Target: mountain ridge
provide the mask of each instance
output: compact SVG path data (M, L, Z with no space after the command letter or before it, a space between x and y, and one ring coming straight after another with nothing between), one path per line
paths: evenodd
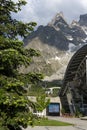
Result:
M87 18L87 14L81 15L79 21L77 21L73 20L71 24L68 24L64 17L63 13L61 11L59 14L58 12L54 18L53 18L51 22L50 22L45 26L42 25L38 27L38 29L30 34L29 36L24 39L25 47L26 48L33 48L41 51L41 56L38 58L33 58L34 62L31 65L29 70L29 66L26 70L24 69L23 71L28 72L31 68L32 71L38 71L43 73L48 77L50 77L46 79L52 80L52 75L53 77L53 79L63 79L64 74L68 63L71 57L75 52L78 49L82 46L86 44L87 44L87 24L86 26ZM85 22L84 20L85 18Z

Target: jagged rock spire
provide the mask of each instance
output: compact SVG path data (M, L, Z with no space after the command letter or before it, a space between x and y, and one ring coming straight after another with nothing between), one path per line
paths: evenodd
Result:
M79 23L75 20L73 20L71 24L71 26L79 26Z
M54 18L57 19L59 17L65 18L64 17L63 12L60 12L56 14Z
M68 25L64 17L63 12L59 12L61 13L57 13L50 23L48 23L48 26L52 26L53 27L57 30L60 30L60 25L64 26L68 26Z

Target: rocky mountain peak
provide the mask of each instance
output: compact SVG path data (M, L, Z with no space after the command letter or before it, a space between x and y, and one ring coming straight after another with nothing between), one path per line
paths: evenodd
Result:
M77 49L86 44L87 44L87 14L85 15L80 15L80 19L78 22L74 20L73 20L71 25L68 25L66 21L62 12L59 13L57 13L50 23L48 25L44 26L42 25L40 26L26 38L24 40L26 49L27 48L33 48L37 50L40 50L41 54L41 55L37 60L36 58L34 59L35 63L33 62L31 65L30 70L34 71L38 71L44 73L45 75L50 77L52 81L52 77L54 79L62 79L62 77L64 73L66 67L70 58ZM29 68L25 71L28 72Z
M55 21L60 18L62 17L64 20L64 16L63 12L60 12L56 14L54 18L55 20Z
M68 25L64 17L63 12L59 12L61 13L57 13L50 23L48 23L48 26L52 26L53 27L57 30L59 30L63 27L64 28L68 26Z
M71 24L71 26L80 26L78 22L79 21L73 20Z
M82 14L84 15L80 15L79 25L80 24L82 26L87 26L87 14Z

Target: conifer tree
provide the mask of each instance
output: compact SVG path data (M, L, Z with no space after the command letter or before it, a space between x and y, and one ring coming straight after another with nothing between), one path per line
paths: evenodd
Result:
M18 36L25 37L33 30L33 27L37 24L33 22L29 23L24 23L15 19L13 19L11 14L14 13L16 13L21 10L21 6L25 5L26 3L26 1L22 0L17 1L19 2L15 2L11 0L0 0L0 129L5 130L20 130L23 128L21 127L26 128L29 124L32 125L35 118L31 111L30 112L31 109L29 108L35 109L35 108L37 105L28 99L27 92L27 84L32 83L32 82L36 84L43 76L40 74L33 73L25 74L21 74L19 71L19 69L22 65L27 67L30 63L32 58L32 56L38 56L39 54L38 52L32 49L26 50L28 49L24 49L24 47L23 42L18 40Z

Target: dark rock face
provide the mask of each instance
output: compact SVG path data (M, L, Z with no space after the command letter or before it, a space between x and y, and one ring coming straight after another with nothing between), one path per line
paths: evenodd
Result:
M80 15L79 25L80 24L82 26L87 26L87 14L83 14L85 15Z
M75 25L73 26L72 26L70 30L70 34L72 35L73 39L73 43L78 46L79 44L83 44L86 43L85 38L86 40L86 35L84 31L81 26Z
M66 34L70 33L70 28L68 24L64 18L63 13L58 13L54 18L48 25L53 27L57 30L61 30L64 36L65 33Z
M86 25L87 27L87 14L83 15L80 15L80 19L79 22L75 21L73 21L71 25L68 24L64 18L63 13L58 13L47 26L39 26L37 30L32 33L24 40L26 46L30 41L37 37L41 40L43 44L48 44L49 46L53 46L59 49L60 50L61 50L65 51L69 49L69 44L71 43L77 46L80 44L85 44L87 41L87 34L85 32L87 31L83 28L83 24L87 29Z
M64 35L63 35L61 31L56 31L53 27L45 26L43 29L43 30L42 34L41 32L39 36L40 40L47 44L51 46L55 46L57 48L61 50L67 50L68 48L68 41Z
M68 43L69 45L67 38L63 35L62 31L58 30L60 31L55 30L53 27L47 26L43 27L45 26L41 26L36 30L38 31L33 32L28 38L27 36L27 40L26 38L24 42L28 44L29 40L31 40L36 37L38 37L44 44L48 44L49 46L53 46L61 50L68 50Z

